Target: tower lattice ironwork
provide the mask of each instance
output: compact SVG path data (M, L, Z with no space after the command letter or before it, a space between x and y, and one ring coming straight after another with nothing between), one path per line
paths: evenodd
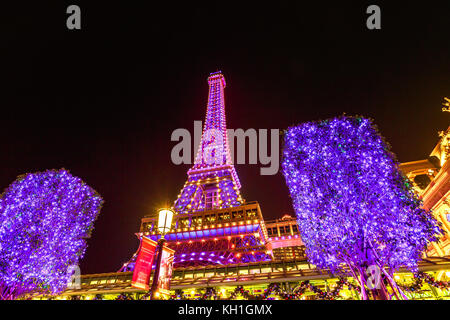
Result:
M200 142L193 166L187 173L188 178L177 199L174 203L173 208L177 213L173 223L172 231L165 236L169 246L175 249L175 255L174 264L176 268L194 266L216 264L220 265L257 262L271 259L271 253L266 246L268 235L258 202L245 202L240 193L241 185L232 161L226 127L224 90L226 86L225 78L221 72L211 73L208 79L209 89L206 117ZM156 228L157 222L154 217L143 217L141 225L140 235L149 237L156 241L159 237Z
M193 167L188 172L188 179L174 204L174 208L179 214L207 210L217 208L226 208L239 206L244 202L239 191L241 186L235 169L231 159L229 143L228 142L225 112L225 107L224 90L226 86L225 77L219 72L211 74L208 80L209 88L209 92L206 117L201 139Z

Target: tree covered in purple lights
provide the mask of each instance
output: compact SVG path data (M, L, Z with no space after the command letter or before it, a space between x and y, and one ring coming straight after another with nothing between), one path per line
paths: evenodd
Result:
M71 175L68 171L62 169L21 175L10 185L0 197L0 299L15 299L23 297L31 293L57 294L66 288L73 271L73 266L77 266L85 251L87 245L86 240L90 235L95 221L100 211L103 201L100 195L80 179Z
M376 298L387 299L385 283L389 283L395 296L406 298L393 280L392 275L402 265L413 271L417 271L417 264L428 243L437 240L437 236L442 232L438 223L429 212L421 208L421 203L415 195L409 182L400 171L395 157L371 120L361 117L344 116L323 121L304 123L288 129L285 136L282 167L296 213L302 238L305 244L308 259L319 268L328 268L332 272L342 271L345 265L359 282L363 299L367 299L366 285ZM373 283L375 271L379 272L381 281Z

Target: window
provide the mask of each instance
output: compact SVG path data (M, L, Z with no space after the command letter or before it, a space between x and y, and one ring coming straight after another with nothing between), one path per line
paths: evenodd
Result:
M298 228L297 225L292 225L292 227L293 233L297 233L298 232Z
M232 212L232 218L235 219L239 219L243 218L243 211L238 211L236 212Z
M238 270L238 274L249 274L249 270L246 268L244 269L242 269Z
M205 205L205 209L208 210L210 210L219 207L219 199L218 192L216 191L209 191L205 193L204 197Z
M179 220L181 227L189 227L189 218L183 218L185 219L181 219Z
M256 210L254 209L250 210L247 210L246 212L247 218L255 218L256 216Z
M193 221L196 226L200 226L202 223L202 217L197 217L193 219Z
M272 268L270 267L263 267L265 268L261 268L261 273L267 273L272 272Z
M280 228L279 226L280 234L284 234L285 231L284 226L280 226Z
M271 236L272 234L272 230L273 229L269 228L266 230L268 231L268 235Z
M144 223L143 226L142 230L144 231L142 232L148 232L152 231L153 227L152 229L153 226L152 223Z

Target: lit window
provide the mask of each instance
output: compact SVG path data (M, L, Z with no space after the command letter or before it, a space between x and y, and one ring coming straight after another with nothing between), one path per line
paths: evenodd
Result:
M210 192L206 192L204 196L205 204L205 209L208 210L209 210L220 207L219 206L219 199L218 192L216 191L208 191Z

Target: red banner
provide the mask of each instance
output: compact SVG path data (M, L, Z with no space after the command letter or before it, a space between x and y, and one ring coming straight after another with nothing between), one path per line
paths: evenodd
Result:
M157 242L154 241L144 236L141 241L141 245L140 249L135 265L132 280L132 287L138 288L140 289L149 290L149 284L152 268L153 258L154 258Z
M161 260L160 271L158 281L158 285L157 289L160 293L168 295L170 288L170 282L172 274L173 267L174 253L175 251L165 246L164 245Z

